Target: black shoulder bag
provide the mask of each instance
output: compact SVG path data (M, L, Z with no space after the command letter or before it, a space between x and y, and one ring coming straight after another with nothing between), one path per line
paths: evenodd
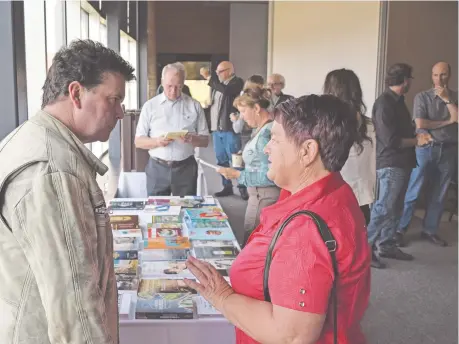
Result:
M338 343L337 338L337 292L338 266L335 254L337 248L337 244L329 228L322 218L310 211L303 210L295 213L288 217L282 224L275 234L269 246L265 262L263 285L264 297L265 301L271 302L268 284L269 278L269 273L272 257L272 253L279 237L281 236L284 229L296 216L305 215L311 218L315 223L331 257L332 265L334 273L334 278L331 291L331 301L333 305L333 320L334 342L336 344Z

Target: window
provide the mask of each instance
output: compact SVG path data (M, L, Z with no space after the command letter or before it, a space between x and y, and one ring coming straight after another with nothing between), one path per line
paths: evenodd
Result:
M83 39L89 39L89 13L82 9L80 9L80 38Z

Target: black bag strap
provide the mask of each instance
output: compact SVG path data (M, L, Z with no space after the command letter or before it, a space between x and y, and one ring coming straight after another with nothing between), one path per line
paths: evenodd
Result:
M264 297L265 301L271 302L268 283L269 279L269 272L272 259L272 254L277 241L285 228L294 218L303 215L310 217L315 223L324 242L329 252L331 258L334 275L331 292L331 301L333 305L333 320L334 344L338 344L337 337L337 281L339 273L338 270L338 266L335 253L337 248L337 243L325 221L318 215L313 212L305 210L302 210L290 215L281 225L274 235L269 247L265 262L263 285Z

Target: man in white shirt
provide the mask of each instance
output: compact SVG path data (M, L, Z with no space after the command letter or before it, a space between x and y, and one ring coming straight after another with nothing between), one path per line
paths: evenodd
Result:
M185 69L181 63L174 63L164 67L162 74L162 84L165 91L145 103L142 109L137 127L135 143L137 148L149 150L150 158L145 170L147 177L147 187L148 195L153 196L163 195L168 196L172 193L177 196L196 195L198 167L194 155L195 147L207 147L209 140L209 133L203 110L199 102L182 93L185 77ZM183 138L175 139L166 139L165 134L169 132L177 132L185 130L189 133Z

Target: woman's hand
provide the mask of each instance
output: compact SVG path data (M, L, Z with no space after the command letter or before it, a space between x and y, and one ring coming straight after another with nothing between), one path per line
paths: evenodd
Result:
M227 298L235 292L231 287L215 268L211 264L199 260L191 256L190 256L186 262L186 266L199 281L199 283L189 279L183 279L186 285L194 289L218 310L222 312L222 305Z
M216 171L222 175L227 179L229 180L232 179L236 179L240 177L241 172L235 169L231 168L220 168L216 170Z

